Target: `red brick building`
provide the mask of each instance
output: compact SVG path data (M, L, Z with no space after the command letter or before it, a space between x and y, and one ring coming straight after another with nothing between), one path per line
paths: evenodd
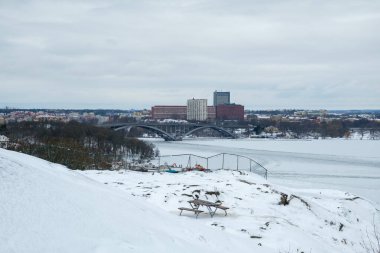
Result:
M207 109L207 119L210 120L215 120L216 118L216 107L212 106L208 106Z
M153 106L151 109L152 119L158 120L161 119L171 119L186 120L187 118L187 106L165 105L156 105L158 106ZM215 120L216 116L216 108L213 106L208 106L207 109L207 119L210 120Z
M157 106L153 106L151 111L153 120L154 119L177 119L186 120L187 116L187 106L173 106L163 105L159 105Z
M244 106L235 104L222 104L224 105L220 105L216 106L216 118L219 120L244 120Z

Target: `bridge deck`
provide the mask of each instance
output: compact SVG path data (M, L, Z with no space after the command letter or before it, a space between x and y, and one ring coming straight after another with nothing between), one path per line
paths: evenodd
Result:
M116 130L121 130L125 129L129 130L134 127L139 127L152 132L163 138L167 141L179 141L183 139L183 137L188 136L198 131L206 129L211 129L219 133L223 136L229 138L236 138L235 134L229 131L222 127L214 125L200 124L184 124L178 123L176 124L172 123L168 124L148 123L117 123L113 124L103 125L103 127L107 127Z

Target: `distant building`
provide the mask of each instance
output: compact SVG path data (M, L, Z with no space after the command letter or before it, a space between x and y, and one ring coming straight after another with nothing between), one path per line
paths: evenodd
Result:
M151 115L153 120L171 119L183 120L206 121L214 121L215 119L222 120L244 120L244 106L230 103L230 92L221 92L215 91L213 95L214 95L214 106L207 106L207 99L189 99L187 102L187 106L171 105L157 105L152 107L151 111Z
M219 120L244 120L244 106L235 104L222 104L224 105L220 105L216 106L216 118Z
M196 99L192 98L194 99L189 99L187 102L187 120L203 121L207 120L207 99Z
M151 111L152 115L152 119L158 120L161 119L179 119L183 120L187 119L187 107L185 106L180 106L170 105L172 106L166 105L156 105L158 106L153 106Z
M225 104L230 104L230 92L222 92L214 91L213 100L213 105L215 106Z
M187 118L187 106L171 105L156 105L158 106L153 106L151 109L151 115L152 119L156 120L167 119L171 119L186 120ZM215 120L216 118L216 107L212 106L207 106L207 120Z
M214 106L207 106L207 119L211 121L212 121L216 119L216 107Z

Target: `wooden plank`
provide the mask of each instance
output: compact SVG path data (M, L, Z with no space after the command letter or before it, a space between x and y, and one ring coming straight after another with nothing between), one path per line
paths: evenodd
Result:
M196 200L191 200L187 202L192 203L196 205L212 206L215 207L220 205L220 204L204 200L198 199L194 199Z
M191 211L196 213L200 213L204 211L196 209L181 207L177 208L180 210Z

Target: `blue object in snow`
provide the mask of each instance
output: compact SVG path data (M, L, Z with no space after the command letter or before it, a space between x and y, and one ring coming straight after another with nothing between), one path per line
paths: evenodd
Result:
M178 171L170 169L169 169L164 172L173 173L178 173Z

